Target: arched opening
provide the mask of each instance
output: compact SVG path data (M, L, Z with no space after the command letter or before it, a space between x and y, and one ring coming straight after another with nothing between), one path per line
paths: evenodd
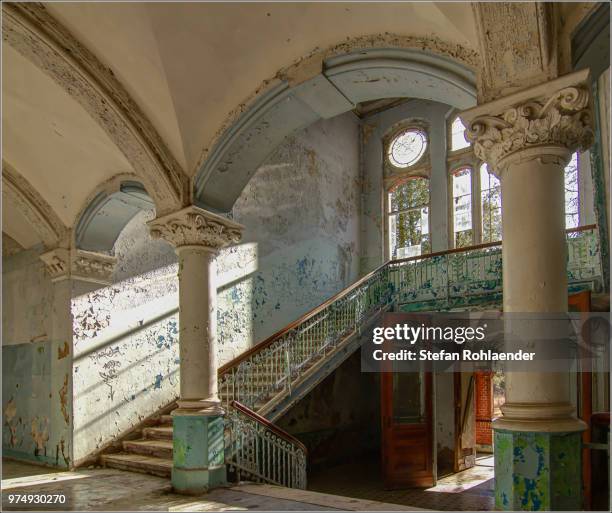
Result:
M249 107L221 136L196 176L195 185L196 200L209 209L227 212L258 167L287 136L321 119L328 119L357 108L361 104L382 99L415 98L444 103L461 110L476 104L474 73L467 65L429 51L404 48L373 48L329 58L324 62L322 72L297 85L282 82L256 98Z

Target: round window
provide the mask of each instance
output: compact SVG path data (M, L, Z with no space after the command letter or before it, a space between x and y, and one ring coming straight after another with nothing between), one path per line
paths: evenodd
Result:
M392 165L401 168L405 168L413 165L418 162L425 152L427 145L427 140L426 135L423 131L416 129L409 129L402 132L394 138L389 146L388 153L389 160Z

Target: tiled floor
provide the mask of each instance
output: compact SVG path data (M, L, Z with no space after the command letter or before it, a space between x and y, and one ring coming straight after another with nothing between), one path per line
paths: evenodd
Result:
M276 486L247 484L219 489L198 497L182 496L171 492L169 479L111 469L99 468L69 472L53 471L49 469L5 460L3 464L2 510L53 511L75 510L84 511L228 511L249 510L276 511L299 511L340 510L369 511L410 510L411 508L367 500L354 499L307 491L293 490ZM60 494L66 497L66 502L44 506L32 504L14 504L15 496L33 496L33 494L46 495Z
M309 477L309 489L316 491L427 509L455 511L468 510L474 511L494 509L493 475L493 456L477 459L477 467L440 479L435 487L426 489L384 490L381 473L377 463L350 464L327 469Z

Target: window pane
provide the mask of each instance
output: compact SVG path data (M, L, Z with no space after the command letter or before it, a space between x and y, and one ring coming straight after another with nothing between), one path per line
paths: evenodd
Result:
M579 181L578 158L578 153L573 153L572 157L565 169L565 202L566 228L576 228L579 224Z
M388 157L391 164L396 167L405 168L415 164L419 161L425 152L427 145L427 138L425 132L414 129L410 129L401 133L393 139L388 149Z
M468 147L471 145L465 138L464 131L465 133L465 128L459 117L456 117L453 122L451 128L451 149L452 151Z
M495 242L501 240L501 207L502 203L501 190L499 179L489 172L486 163L480 166L481 190L481 206L482 228L482 242Z
M456 248L466 247L472 245L473 239L472 230L467 230L463 231L455 232L455 239L454 243Z
M429 181L425 178L412 178L394 188L389 194L389 212L396 212L412 208L423 207L429 205Z
M425 407L423 379L423 373L393 372L392 408L394 423L414 423L422 422L425 412Z
M472 244L472 211L471 180L472 174L470 168L465 168L454 173L452 177L453 203L453 223L454 241L455 247L460 247ZM469 242L465 241L469 238Z
M389 206L390 210L389 221L389 246L391 258L402 258L419 255L425 252L431 252L428 233L429 233L429 180L424 178L413 178L399 185L389 193Z
M579 226L579 215L577 214L566 214L565 218L566 220L566 228L568 229L575 228Z

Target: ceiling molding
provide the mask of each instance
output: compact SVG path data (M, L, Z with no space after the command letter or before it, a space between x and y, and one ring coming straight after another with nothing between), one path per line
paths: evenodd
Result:
M31 184L3 159L2 164L2 187L3 201L12 202L26 219L32 228L39 236L45 246L49 248L54 247L65 241L68 230L59 217L46 200L33 188Z
M190 202L189 181L184 172L151 123L113 74L111 69L107 68L39 3L2 3L3 40L55 81L65 92L81 105L104 131L126 158L137 175L143 182L156 205L158 215L177 210Z

